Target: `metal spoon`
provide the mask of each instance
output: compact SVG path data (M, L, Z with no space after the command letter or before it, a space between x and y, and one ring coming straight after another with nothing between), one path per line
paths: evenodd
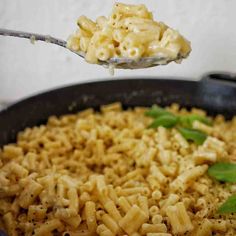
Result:
M155 57L144 57L140 59L136 60L128 58L112 58L107 61L99 61L99 63L97 64L107 67L111 66L115 68L126 69L139 69L143 68L154 67L160 65L165 65L173 61L178 62L184 58L186 58L181 55L178 55L178 57L173 59L171 59L164 57L159 56ZM67 42L63 40L55 38L49 35L42 35L38 34L19 31L4 29L0 29L0 35L16 37L30 39L32 42L37 41L43 41L49 43L55 44L65 48L75 53L84 59L86 53L82 52L76 52L71 50L67 48Z

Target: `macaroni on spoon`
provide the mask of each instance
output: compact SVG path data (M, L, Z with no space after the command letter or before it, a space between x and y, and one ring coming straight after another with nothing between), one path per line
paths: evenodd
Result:
M121 59L125 59L124 64L128 60L137 62L142 60L146 62L149 59L158 58L158 64L166 64L172 61L178 62L182 59L187 57L191 50L190 42L183 37L179 32L169 27L163 23L154 21L152 13L148 11L147 7L144 5L129 5L121 3L116 3L113 8L111 15L107 18L103 16L98 17L95 22L94 22L85 16L80 16L77 22L79 29L73 34L69 38L67 42L67 46L71 51L84 52L86 61L93 64L100 64L100 62L110 61L110 64L118 64L117 61L121 62Z

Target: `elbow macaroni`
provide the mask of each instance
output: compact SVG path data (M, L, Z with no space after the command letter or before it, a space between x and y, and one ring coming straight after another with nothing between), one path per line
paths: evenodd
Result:
M82 16L78 19L77 24L80 27L78 32L70 36L67 42L67 47L73 51L82 51L85 55L85 59L90 63L96 64L100 61L105 61L115 57L122 57L134 59L138 59L145 57L159 56L166 59L175 59L179 57L187 57L191 50L190 43L176 31L159 22L155 22L151 12L149 12L145 5L130 5L119 3L114 5L112 13L108 19L105 17L98 17L96 23L84 16Z
M190 218L183 203L181 201L174 206L168 206L166 210L166 213L170 221L173 231L174 234L183 234L187 232L189 232L193 230L193 226Z
M230 194L230 188L210 179L206 173L209 164L218 161L223 156L229 160L232 154L232 148L235 144L236 123L231 121L214 123L212 134L201 146L191 143L186 143L179 134L177 130L170 130L160 127L155 130L146 128L150 121L149 117L144 116L145 108L139 108L124 110L119 102L101 107L101 112L95 112L92 108L77 114L50 118L47 124L40 127L29 128L19 134L16 144L9 144L0 151L0 228L5 230L9 236L25 235L29 236L34 235L93 236L97 235L106 236L126 235L133 236L182 236L187 235L191 236L224 235L236 235L236 223L235 216L226 215L222 219L216 213L218 207ZM143 16L147 23L150 16L146 10L134 8L127 8L124 14L130 17L135 9L136 17ZM79 23L84 29L83 35L89 36L94 25L88 20ZM97 22L102 27L107 22L107 18L100 18ZM177 106L172 106L176 113L181 112ZM138 23L138 19L129 19L130 22ZM122 17L118 14L115 18Z
M140 227L146 222L147 222L148 218L146 214L136 205L134 205L119 222L120 227L127 233L130 235L137 232Z

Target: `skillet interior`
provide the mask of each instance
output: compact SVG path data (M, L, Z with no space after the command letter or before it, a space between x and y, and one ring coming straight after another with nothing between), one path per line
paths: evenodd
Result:
M17 133L25 128L44 123L50 115L59 115L71 113L91 107L97 109L100 105L120 101L125 107L142 106L150 106L154 104L158 104L163 106L168 105L174 102L186 107L199 107L205 109L212 115L220 113L229 118L236 114L236 86L230 83L215 82L206 78L199 82L193 81L176 80L166 79L129 79L106 81L93 82L75 85L54 90L40 94L17 103L6 109L0 112L0 146L14 141Z

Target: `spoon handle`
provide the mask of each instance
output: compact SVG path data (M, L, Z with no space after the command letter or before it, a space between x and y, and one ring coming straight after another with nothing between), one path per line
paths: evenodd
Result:
M44 35L19 31L4 29L0 28L0 35L5 36L9 36L22 38L26 38L32 40L32 42L37 41L42 41L58 45L64 47L66 47L66 41L59 39L53 37L49 35Z

